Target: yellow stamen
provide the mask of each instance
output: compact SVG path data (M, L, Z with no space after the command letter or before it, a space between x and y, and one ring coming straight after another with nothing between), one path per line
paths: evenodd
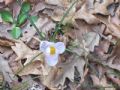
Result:
M55 47L51 46L50 47L50 54L53 55L54 55L56 51L55 52Z

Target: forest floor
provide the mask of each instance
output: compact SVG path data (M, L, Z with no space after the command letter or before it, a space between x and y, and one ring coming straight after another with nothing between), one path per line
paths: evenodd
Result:
M0 73L0 90L120 90L120 0L0 0Z

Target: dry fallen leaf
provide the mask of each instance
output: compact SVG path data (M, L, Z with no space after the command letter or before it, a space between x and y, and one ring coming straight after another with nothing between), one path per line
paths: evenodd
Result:
M45 33L46 33L50 30L54 29L55 27L55 23L52 23L54 22L49 19L50 18L41 17L43 18L39 18L37 22L35 23L36 25L40 30L41 31Z
M94 32L89 32L85 34L84 37L85 43L85 47L89 49L89 51L93 52L94 51L94 47L99 45L100 38L99 34L98 34Z
M95 24L99 23L99 19L98 21L97 18L88 11L86 7L86 4L82 4L84 5L80 8L82 9L79 9L76 13L74 18L76 19L80 19L84 20L89 24Z
M25 63L23 64L25 65L30 62L31 59L40 53L40 51L36 50L32 51L34 50L31 50L28 46L27 48L27 44L26 46L21 40L19 43L15 43L16 46L13 46L11 47L16 54L17 54L17 58L14 60L17 61L23 59L27 59ZM37 57L36 60L41 60L41 56L39 57Z
M4 24L0 23L0 37L4 37L8 39L13 39L9 32L9 30L12 30L12 26L7 24Z
M119 17L115 15L115 16L110 18L110 22L117 25L120 25L120 21Z
M109 80L110 79L115 83L120 86L120 81L119 77L117 78L116 79L115 75L108 75Z
M9 47L14 45L15 43L15 41L2 37L0 37L0 44L1 46L5 46Z
M26 26L27 27L22 30L23 32L22 33L23 37L19 38L23 41L29 42L35 34L36 32L35 28L33 26L29 26L32 24L29 24Z
M28 47L32 48L30 49L38 50L39 48L40 41L39 38L35 37L34 37L27 43Z
M5 4L6 5L7 5L13 2L15 0L4 0Z
M44 1L48 4L55 5L59 6L66 7L70 4L70 1L68 0L46 0Z
M80 77L83 77L84 68L85 62L82 58L78 59L73 58L76 60L71 59L73 60L72 61L68 63L64 64L58 68L62 69L63 73L64 74L57 77L56 78L55 82L56 86L58 84L64 85L65 79L65 78L69 78L72 82L74 79L74 74L75 68L76 66L80 75Z
M46 86L55 87L59 85L64 85L65 79L67 78L71 80L72 81L74 81L74 75L75 67L76 67L80 75L80 77L83 77L84 69L83 71L85 63L84 59L76 57L72 57L69 59L71 60L65 63L61 63L60 65L57 65L57 67L53 69L51 69L53 70L49 72L47 76L45 76L45 80L43 82Z
M45 33L45 34L50 30L51 30L55 28L55 24L49 19L45 17L42 17L38 19L37 22L35 22L36 25L39 30L40 31ZM28 24L26 28L23 29L23 37L21 39L22 41L26 41L29 42L36 33L36 31L34 27L32 26L30 25L32 24Z
M61 6L62 4L61 5L61 0L54 0L56 1L52 0L46 0L44 1L48 4L57 5Z
M38 12L46 8L46 4L44 2L40 2L34 7L34 11L32 12Z
M112 18L112 15L109 19L109 23L116 24L114 25L120 26L120 17L119 19L120 15L120 6L119 6L116 11L114 16Z
M61 20L63 16L66 11L70 6L69 6L65 9L58 8L54 9L53 15L50 17L55 21L60 21ZM65 18L63 22L63 24L68 23L66 22L73 23L74 21L74 17L76 9L74 4L74 6L73 7Z
M93 79L93 84L96 86L109 87L113 85L108 84L105 76L104 76L100 79L96 76L95 75L91 75L92 81ZM105 90L115 90L115 88L105 88Z
M106 65L113 69L120 71L120 65L118 64L113 64L113 59L114 61L115 56L111 58L110 58L108 63L104 64Z
M86 49L83 44L76 39L77 40L74 40L71 44L72 47L69 47L72 52L77 54L77 55L81 56L85 55L83 54L87 52L85 51Z
M72 41L72 46L74 46L69 48L72 48L72 52L73 52L80 56L85 55L86 55L90 52L89 51L93 52L96 45L97 47L99 44L100 38L99 34L98 34L94 32L89 32L83 35L83 37L84 41L83 39L80 43L79 40L76 39L73 43Z
M98 56L102 58L100 59L105 59L105 60L109 57L107 56L109 55L104 53L108 53L110 42L106 40L102 40L101 42L100 40L99 46L95 47L95 52L97 56L98 54Z
M91 9L92 13L97 14L98 13L104 15L108 15L109 13L107 9L107 6L114 2L114 0L101 0L103 1L99 0L94 3L94 7L93 12Z
M10 83L14 80L15 80L14 75L8 63L8 61L3 58L1 54L0 57L0 63L1 61L0 65L0 69L2 72L4 76L5 80L6 81Z
M28 19L25 25L19 26L22 30L22 34L20 38L14 42L9 31L15 26L11 23L3 23L0 17L0 21L0 53L4 56L0 57L1 61L0 66L4 73L6 81L13 82L15 87L18 82L13 77L11 81L10 76L11 78L13 74L13 72L18 75L22 76L23 82L24 84L24 79L32 75L31 74L39 76L40 82L47 87L52 90L61 90L65 89L70 90L75 90L79 88L82 90L88 90L88 89L92 90L91 86L95 86L95 88L106 87L105 90L114 90L118 88L108 88L109 86L112 87L115 85L120 85L120 81L119 76L115 79L115 75L108 73L112 73L112 71L108 72L109 69L118 72L120 71L120 67L119 52L120 54L119 46L116 48L113 47L113 51L112 55L105 53L111 49L110 44L116 42L120 37L120 8L119 4L120 0L79 0L71 9L69 13L68 12L62 23L63 24L62 31L65 33L62 35L56 34L56 40L59 41L65 42L66 47L68 48L64 54L60 55L59 62L56 66L52 67L47 65L44 59L43 53L39 50L39 45L41 40L38 38L38 34L33 26ZM73 3L76 0L20 0L21 5L24 2L29 2L31 6L30 13L29 11L30 16L38 16L36 21L34 22L40 32L42 32L46 39L44 40L50 40L50 36L52 35L56 25L61 19ZM16 21L19 13L21 8L16 2L12 3L14 0L0 0L0 10L10 10ZM94 67L97 75L93 75L94 71ZM10 72L12 75L10 75L6 72ZM22 90L23 90L24 86L22 84ZM103 69L103 66L108 67ZM7 39L1 38L2 37L8 38ZM84 86L88 86L87 88ZM31 81L28 82L32 83ZM91 74L92 71L92 76ZM26 87L28 90L27 86Z
M48 73L45 69L41 62L39 61L36 61L32 62L32 63L25 66L22 70L23 71L21 71L17 74L20 75L20 76L32 74L37 75L47 75Z
M95 15L96 17L97 18L103 23L106 25L108 29L108 33L112 34L112 35L117 37L120 38L120 29L119 31L120 27L119 25L112 24L112 23L108 21L108 18L100 15Z

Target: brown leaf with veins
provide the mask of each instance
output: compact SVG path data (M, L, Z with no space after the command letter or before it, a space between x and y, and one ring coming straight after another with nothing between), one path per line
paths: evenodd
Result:
M11 47L16 54L17 54L17 58L14 60L17 61L23 59L27 59L25 63L23 64L25 65L31 61L31 59L40 53L40 51L36 50L32 51L34 50L32 50L26 45L21 41L19 43L15 43L16 46L13 46ZM34 60L41 60L41 55L40 55Z

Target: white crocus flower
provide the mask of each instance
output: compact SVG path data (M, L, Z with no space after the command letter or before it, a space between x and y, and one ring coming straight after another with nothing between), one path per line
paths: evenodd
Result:
M45 60L47 64L51 66L55 66L58 62L59 56L59 54L62 54L65 50L65 46L63 42L57 42L57 43L45 41L41 41L40 45L40 49L45 55Z

